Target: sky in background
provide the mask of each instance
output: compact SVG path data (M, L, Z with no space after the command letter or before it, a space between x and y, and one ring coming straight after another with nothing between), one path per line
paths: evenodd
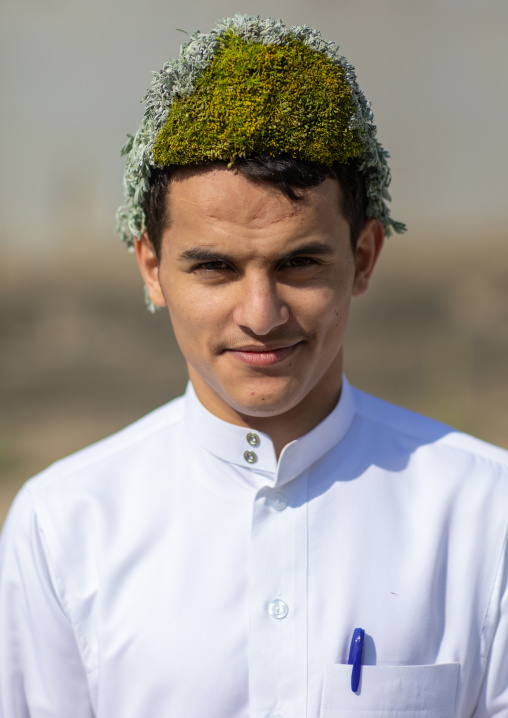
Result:
M114 210L121 201L123 162L119 153L128 132L134 132L142 115L140 100L151 81L151 73L177 52L185 36L176 29L208 31L219 18L238 12L282 17L289 24L310 24L320 29L326 39L338 41L346 57L357 69L359 83L373 106L380 141L391 154L393 217L407 222L412 230L442 236L443 231L473 236L483 232L503 232L506 202L508 145L506 126L508 115L508 3L504 0L276 0L195 0L191 3L160 0L0 0L1 103L0 108L0 240L6 250L28 250L31 257L72 248L77 241L113 241Z

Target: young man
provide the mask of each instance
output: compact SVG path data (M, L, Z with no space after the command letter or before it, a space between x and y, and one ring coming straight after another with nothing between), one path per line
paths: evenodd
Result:
M367 105L344 58L311 28L286 29L280 22L239 16L222 22L210 35L196 34L175 61L154 77L143 124L127 146L126 205L120 212L121 229L135 250L151 306L167 307L191 378L186 394L109 439L60 462L26 485L11 511L1 546L0 613L0 713L1 717L229 718L331 718L360 715L434 718L508 716L508 603L506 545L508 522L508 455L503 451L354 390L342 376L342 347L351 298L366 291L387 231L403 228L391 220L386 205L389 171Z

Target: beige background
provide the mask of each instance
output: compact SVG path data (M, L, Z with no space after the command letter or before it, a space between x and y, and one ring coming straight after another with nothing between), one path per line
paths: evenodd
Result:
M54 460L117 429L183 390L186 377L165 315L146 315L133 259L119 244L112 231L114 211L121 200L122 161L118 155L126 134L135 130L142 111L139 101L150 81L150 73L176 52L184 37L176 28L208 30L219 17L237 12L281 16L290 24L307 23L319 27L326 38L339 41L345 55L357 66L359 81L373 105L381 141L391 153L393 216L408 223L409 234L389 240L370 294L355 302L346 353L347 375L362 388L445 421L508 448L508 254L505 222L507 177L508 3L459 0L358 0L233 3L198 0L191 4L152 0L46 0L3 0L0 8L1 110L0 152L0 522L19 483Z

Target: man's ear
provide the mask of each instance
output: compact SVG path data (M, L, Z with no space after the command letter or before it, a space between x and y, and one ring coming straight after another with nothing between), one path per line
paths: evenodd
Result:
M352 292L353 296L361 296L368 288L370 279L380 253L384 243L384 231L383 227L379 221L374 219L368 219L359 235L355 253L355 277Z
M137 261L151 301L156 307L164 307L166 304L159 281L158 272L158 260L153 246L148 237L145 231L140 238L135 240L135 250Z

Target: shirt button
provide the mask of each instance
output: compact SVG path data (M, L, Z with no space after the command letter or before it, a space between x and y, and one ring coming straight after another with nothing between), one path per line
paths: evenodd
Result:
M277 511L282 511L286 508L288 504L288 500L286 496L281 492L277 491L273 491L268 498L268 503L270 507Z
M284 718L284 716L282 714L278 713L273 713L269 715L268 718Z
M249 433L246 435L246 439L249 444L254 447L258 446L260 444L260 440L258 435L254 433Z
M288 614L289 610L288 606L283 600L279 599L273 599L268 605L268 612L270 616L276 620L281 620L285 618Z
M255 463L257 460L257 456L255 452L251 451L245 451L244 453L244 457L245 461L251 464Z

